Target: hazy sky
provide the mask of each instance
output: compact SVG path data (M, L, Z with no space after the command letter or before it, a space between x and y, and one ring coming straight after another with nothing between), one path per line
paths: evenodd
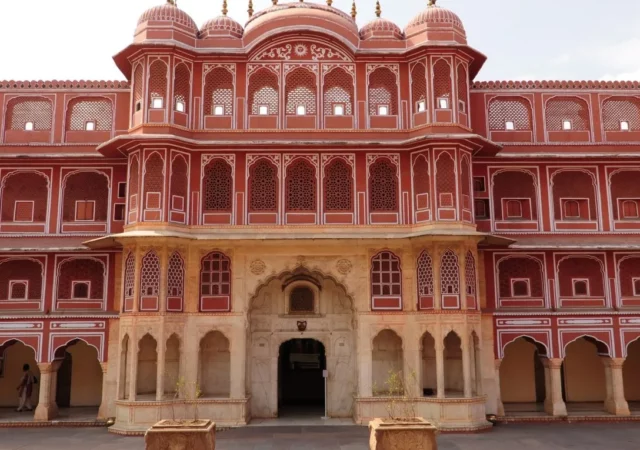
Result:
M471 45L488 56L488 61L477 79L505 80L516 79L640 79L640 0L440 0L438 4L451 9L462 17ZM3 44L0 62L0 79L29 80L60 79L124 79L110 58L131 41L138 17L146 8L159 4L161 0L1 0L2 4L0 15L0 40ZM425 7L427 0L381 0L384 15L404 28L408 21ZM178 0L179 6L194 18L199 25L220 13L221 0ZM359 12L358 21L361 26L374 17L375 0L357 0ZM229 0L230 15L244 25L247 18L247 0ZM352 0L334 0L334 6L349 12ZM271 4L271 0L254 0L254 9L259 10Z

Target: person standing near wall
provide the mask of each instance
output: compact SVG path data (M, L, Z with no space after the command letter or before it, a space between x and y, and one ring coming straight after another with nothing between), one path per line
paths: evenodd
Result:
M21 379L20 383L17 388L19 399L19 406L17 410L18 412L22 412L24 410L28 411L32 411L33 409L31 402L31 398L33 390L33 387L36 382L36 378L30 370L29 364L23 364L23 375Z

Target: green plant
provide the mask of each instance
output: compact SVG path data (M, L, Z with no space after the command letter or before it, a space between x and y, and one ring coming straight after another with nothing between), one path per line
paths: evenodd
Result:
M197 422L199 419L198 400L202 395L202 391L198 382L187 382L184 377L179 377L175 384L175 390L173 394L172 409L172 417L175 422L175 404L181 399L185 406L189 403L193 403L194 407L194 417L193 422Z
M387 389L379 390L374 385L374 395L384 396L385 400L384 405L388 415L389 419L396 421L403 420L412 420L416 418L416 408L418 396L416 392L417 384L417 377L415 371L411 371L405 376L402 371L397 371L390 368L387 378L384 383Z

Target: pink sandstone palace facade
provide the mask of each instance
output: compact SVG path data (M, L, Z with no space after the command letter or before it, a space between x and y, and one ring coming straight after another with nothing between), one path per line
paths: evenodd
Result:
M640 82L473 82L487 57L468 45L463 23L456 14L431 2L404 29L380 16L359 30L354 17L322 1L273 2L273 7L253 12L243 28L224 13L200 27L171 1L147 11L139 20L133 42L113 59L128 81L0 81L0 407L14 407L22 363L30 363L39 380L34 393L35 420L54 420L61 407L93 406L100 418L116 417L113 432L135 433L170 415L177 382L186 384L186 403L223 425L241 425L313 404L331 417L363 422L385 414L385 381L390 370L403 371L413 392L418 393L417 412L444 429L475 430L487 427L486 415L532 411L560 417L585 404L604 414L626 416L640 391ZM325 404L323 368L328 376ZM175 414L191 414L181 405Z

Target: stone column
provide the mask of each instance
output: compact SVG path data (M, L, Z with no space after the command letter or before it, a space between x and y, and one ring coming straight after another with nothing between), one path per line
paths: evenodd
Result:
M137 370L138 360L139 344L137 336L136 324L135 323L131 330L130 339L130 345L129 349L130 353L129 364L129 390L128 401L132 402L136 401L137 391Z
M495 372L496 392L497 414L499 416L505 416L504 404L503 403L501 397L500 367L503 359L495 359L494 362Z
M441 333L438 333L438 337L435 343L436 362L437 388L437 398L445 398L445 379L444 356L444 344L443 339Z
M230 397L237 399L245 398L246 384L245 378L247 369L246 361L247 349L247 336L244 316L238 318L238 322L231 346L230 377L231 375L230 386Z
M161 250L159 255L160 261L160 276L159 281L160 285L158 303L159 301L159 313L165 313L167 309L167 280L168 272L169 254L169 250L165 245Z
M40 363L38 366L40 373L40 381L39 402L35 412L34 419L37 421L50 421L58 416L58 408L55 401L56 383L56 373L60 363Z
M460 309L464 311L468 309L467 301L466 272L466 266L465 262L466 252L466 247L462 245L456 249L456 255L458 259L459 271L459 287Z
M545 378L546 398L544 404L545 413L554 416L567 416L567 411L565 403L562 397L562 387L561 370L563 359L558 358L556 359L543 359L543 363L545 370Z
M463 377L464 387L464 398L472 398L472 388L471 365L471 355L472 347L470 343L470 339L468 331L466 329L461 340L462 354Z
M109 400L108 389L108 381L107 377L108 367L108 362L101 362L102 376L103 377L102 384L102 390L101 403L99 409L97 418L103 420L108 418L108 404Z
M441 274L441 262L442 250L437 246L432 249L433 279L434 310L442 310L442 301L441 282L440 278Z
M603 357L602 360L605 366L606 386L606 394L605 407L606 411L612 414L620 416L629 416L630 412L629 407L624 394L623 367L625 358L615 358Z
M156 401L162 401L164 397L164 391L165 389L164 384L166 368L165 366L166 356L166 337L164 333L164 318L162 319L163 323L161 329L160 338L157 344L157 368L156 391Z

